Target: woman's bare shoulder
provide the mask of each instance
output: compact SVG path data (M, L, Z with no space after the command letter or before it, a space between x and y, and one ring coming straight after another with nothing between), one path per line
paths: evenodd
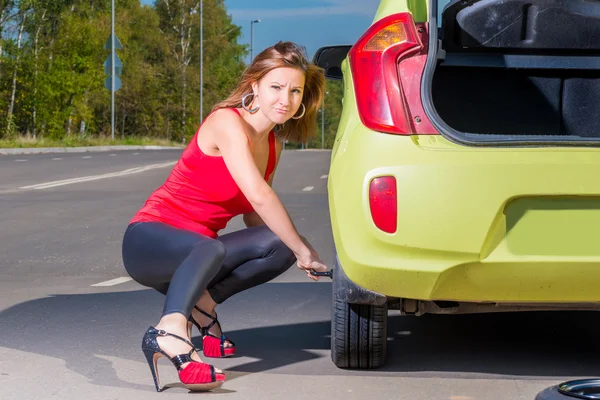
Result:
M200 148L207 151L208 155L220 155L219 146L219 142L223 142L223 138L227 142L232 141L245 141L247 137L246 130L247 129L241 116L232 109L225 108L216 110L207 117L203 123L197 138Z
M224 109L219 109L210 114L203 123L203 127L212 132L225 132L223 131L231 132L244 133L246 129L244 122L240 115L236 111L235 109L229 108L222 108Z
M205 119L204 124L208 124L211 125L222 122L232 122L240 120L241 118L240 114L233 108L222 108L214 111Z

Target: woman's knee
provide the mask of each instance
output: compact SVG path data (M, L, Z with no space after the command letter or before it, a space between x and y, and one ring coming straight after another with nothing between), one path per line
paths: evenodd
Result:
M211 240L206 242L198 244L196 247L195 251L197 251L205 256L210 256L214 258L222 261L225 257L226 253L226 249L223 243L219 241L215 240Z
M274 234L273 233L269 244L270 254L277 259L277 264L282 271L289 269L297 259L292 251L279 237Z
M227 252L226 248L224 244L216 240L214 240L212 244L213 248L212 249L215 253L217 258L220 260L219 264L222 264L223 261L226 256Z
M265 224L259 228L262 232L261 231L259 242L266 256L271 254L277 252L291 251L276 234L271 231Z
M214 275L218 272L221 267L226 255L226 249L223 243L219 241L215 240L211 240L206 242L200 243L194 248L193 252L200 258L205 259L207 258L211 260L209 267L214 270Z
M284 242L265 225L261 225L263 226L252 228L254 231L253 233L256 245L261 249L261 258L269 260L270 270L281 273L288 269L294 262L296 258L294 254Z

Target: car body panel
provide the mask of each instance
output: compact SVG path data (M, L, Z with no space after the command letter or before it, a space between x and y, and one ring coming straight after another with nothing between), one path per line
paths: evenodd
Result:
M428 20L429 2L426 0L385 0L380 2L374 18L375 21L379 20L386 16L396 13L405 12L410 12L416 22L425 22Z
M441 135L394 135L371 131L363 126L358 114L348 59L343 62L344 88L343 111L333 149L328 185L330 211L334 240L340 264L349 279L366 289L392 297L426 300L445 300L473 302L536 303L542 302L555 303L599 302L600 250L594 243L600 236L600 149L577 147L469 147L451 142ZM388 175L396 177L398 198L398 231L392 235L382 232L374 224L370 214L368 193L370 181L375 177ZM379 7L378 19L388 12L400 12L402 1L383 1Z

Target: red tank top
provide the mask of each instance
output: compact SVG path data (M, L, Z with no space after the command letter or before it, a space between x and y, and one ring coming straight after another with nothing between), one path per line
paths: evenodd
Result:
M151 194L145 204L136 214L130 222L162 222L180 228L196 232L214 238L218 237L218 231L224 228L231 218L237 215L253 212L253 208L236 183L228 170L222 156L212 156L204 154L197 144L197 132L174 167L164 184ZM275 137L272 130L269 134L269 156L264 180L268 180L274 169L276 160ZM239 116L239 110L232 108Z

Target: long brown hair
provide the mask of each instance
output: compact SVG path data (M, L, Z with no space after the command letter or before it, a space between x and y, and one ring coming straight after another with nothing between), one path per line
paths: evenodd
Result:
M305 84L302 101L306 109L304 116L299 119L290 119L282 125L278 125L275 129L278 135L282 139L300 143L305 143L316 131L316 121L318 110L324 96L325 77L323 69L308 62L304 49L293 42L280 42L262 51L244 71L237 86L228 98L214 106L213 111L223 108L242 108L242 98L246 95L253 92L252 85L273 69L281 67L291 67L301 69L305 74ZM252 103L247 101L247 106Z

